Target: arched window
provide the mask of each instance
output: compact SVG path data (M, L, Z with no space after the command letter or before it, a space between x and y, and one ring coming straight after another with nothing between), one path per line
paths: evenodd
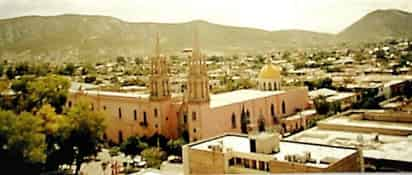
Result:
M133 112L134 119L136 122L137 118L137 111L135 109Z
M107 133L104 133L103 136L103 140L106 141L107 141L108 137L107 138Z
M120 106L118 109L118 118L121 119L122 117L122 112Z
M272 84L270 83L268 83L269 88L267 89L272 90Z
M276 82L273 83L274 90L279 90L277 86Z
M232 113L231 121L232 123L232 128L236 128L236 118L235 113Z
M270 111L271 109L271 116L274 117L275 117L274 104L271 104Z
M286 112L286 106L284 101L282 101L282 113L285 114Z
M263 116L259 119L258 123L258 127L260 133L261 132L265 131L265 122Z
M266 90L266 83L264 81L263 86L263 90Z
M286 133L287 131L287 127L285 123L283 123L282 126L283 133Z
M144 110L143 115L143 124L146 125L147 125L147 114Z
M158 111L156 107L154 110L154 116L157 117L158 115Z
M121 130L119 130L118 135L118 141L119 143L123 143L123 134Z
M163 95L167 95L167 88L166 90L167 84L165 80L163 82Z

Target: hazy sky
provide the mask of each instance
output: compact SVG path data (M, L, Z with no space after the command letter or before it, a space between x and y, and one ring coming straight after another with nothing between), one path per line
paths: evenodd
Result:
M324 32L335 33L340 31L369 12L378 9L400 9L408 11L412 11L412 0L0 0L0 18L6 18L29 15L56 15L66 13L84 14L103 15L116 17L126 21L135 22L186 22L195 19L202 19L210 22L229 25L242 26L258 28L269 30L294 29L300 29Z

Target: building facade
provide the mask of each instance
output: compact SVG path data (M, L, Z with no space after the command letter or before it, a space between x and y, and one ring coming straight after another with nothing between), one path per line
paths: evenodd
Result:
M281 140L278 134L264 133L248 135L228 133L202 140L183 146L183 158L184 174L252 174L285 173L303 173L308 172L312 173L327 172L363 172L363 165L362 152L357 149L346 147L340 147Z
M169 70L166 57L160 54L160 47L159 36L157 36L154 54L151 59L151 72L149 84L150 92L120 92L93 90L71 90L68 105L71 105L82 97L90 100L94 110L98 110L106 113L107 130L104 136L109 140L118 143L133 135L142 136L150 136L154 134L160 134L170 138L175 138L187 132L191 141L214 136L227 132L247 133L247 126L256 126L262 131L277 127L285 126L281 124L283 120L310 106L307 89L303 87L281 88L281 69L269 62L262 69L258 77L260 85L255 89L238 90L226 93L216 94L210 94L210 89L206 61L206 57L201 53L196 32L195 32L192 52L188 59L189 66L186 83L187 90L181 98L177 98L170 88L169 76Z

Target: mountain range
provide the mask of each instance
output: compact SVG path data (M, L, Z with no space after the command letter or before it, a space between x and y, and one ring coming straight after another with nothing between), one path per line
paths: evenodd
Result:
M141 55L148 55L152 53L155 35L158 31L161 36L162 51L166 53L177 53L186 48L191 47L193 26L197 28L201 47L205 52L217 54L228 53L250 53L266 51L273 49L302 48L324 47L333 46L341 42L353 43L378 41L389 38L412 38L412 13L396 10L377 10L368 14L337 34L322 33L300 30L267 31L259 29L228 26L210 23L206 21L198 20L185 23L130 23L111 17L103 16L70 15L48 16L27 16L0 20L0 55L20 54L40 55L58 60L65 59L97 59L105 57Z

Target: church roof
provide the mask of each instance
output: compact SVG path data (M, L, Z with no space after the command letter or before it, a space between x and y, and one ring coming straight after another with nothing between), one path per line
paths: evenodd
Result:
M241 90L237 90L229 92L212 95L210 97L210 108L215 108L233 104L244 102L260 98L263 98L272 96L284 93L284 91L263 91L251 89L245 89Z
M261 69L259 74L258 77L260 79L280 79L281 77L281 68L272 64L267 64Z

